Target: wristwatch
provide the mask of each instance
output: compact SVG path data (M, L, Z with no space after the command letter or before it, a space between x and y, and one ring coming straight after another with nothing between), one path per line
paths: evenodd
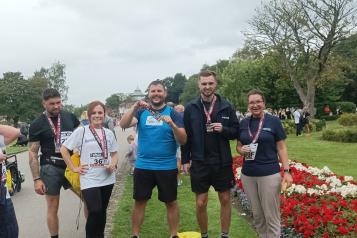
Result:
M284 169L284 173L291 173L290 167L289 169Z

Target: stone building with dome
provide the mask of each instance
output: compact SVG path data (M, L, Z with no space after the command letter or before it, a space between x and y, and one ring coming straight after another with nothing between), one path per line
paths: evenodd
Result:
M146 94L145 94L141 91L139 87L137 87L133 92L128 94L128 98L124 102L120 104L118 109L119 115L120 118L136 101L145 99Z

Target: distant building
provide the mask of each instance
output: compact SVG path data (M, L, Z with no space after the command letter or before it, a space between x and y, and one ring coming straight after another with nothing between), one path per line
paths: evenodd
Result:
M120 104L118 110L119 114L119 118L120 117L127 112L126 111L136 102L136 101L144 99L146 95L137 87L134 91L134 92L128 94L129 96L124 102Z
M143 93L142 92L139 88L138 86L134 91L134 92L129 94L133 101L137 101L138 100L144 99L146 95Z

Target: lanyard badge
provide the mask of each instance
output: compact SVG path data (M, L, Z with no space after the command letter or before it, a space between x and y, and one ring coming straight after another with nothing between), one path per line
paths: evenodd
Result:
M95 129L91 126L89 126L89 128L98 144L102 151L103 155L103 159L106 160L108 159L108 148L107 143L106 136L105 132L103 128L101 128L102 137L103 139L101 140Z
M52 121L47 112L44 112L44 113L46 116L49 124L55 136L54 145L55 143L55 153L60 153L61 141L60 142L61 126L61 118L60 114L58 114L57 119L57 124L56 128Z
M217 95L216 97L215 95L211 103L208 112L202 100L202 98L201 97L201 102L203 106L204 112L207 119L206 124L206 131L210 133L213 132L213 127L212 123L211 116L213 112L214 107L217 99Z
M256 133L253 135L250 128L251 122L251 117L248 126L248 131L249 135L252 140L253 141L249 144L250 152L245 154L244 157L245 160L254 160L255 158L258 146L258 143L256 143L259 137L262 130L265 114L263 114L263 115L260 119Z

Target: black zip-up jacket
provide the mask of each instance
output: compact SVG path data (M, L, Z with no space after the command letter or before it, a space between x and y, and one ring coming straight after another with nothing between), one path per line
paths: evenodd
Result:
M203 110L200 96L186 105L184 116L184 123L187 135L187 143L183 147L183 155L182 162L183 164L188 163L192 160L203 161L205 156L204 139L204 135L206 128L203 116ZM238 136L239 124L235 111L229 102L228 102L218 95L216 95L218 98L217 102L219 107L217 111L217 122L222 123L223 129L221 133L219 133L219 145L221 166L232 165L232 158L229 140L237 139Z

